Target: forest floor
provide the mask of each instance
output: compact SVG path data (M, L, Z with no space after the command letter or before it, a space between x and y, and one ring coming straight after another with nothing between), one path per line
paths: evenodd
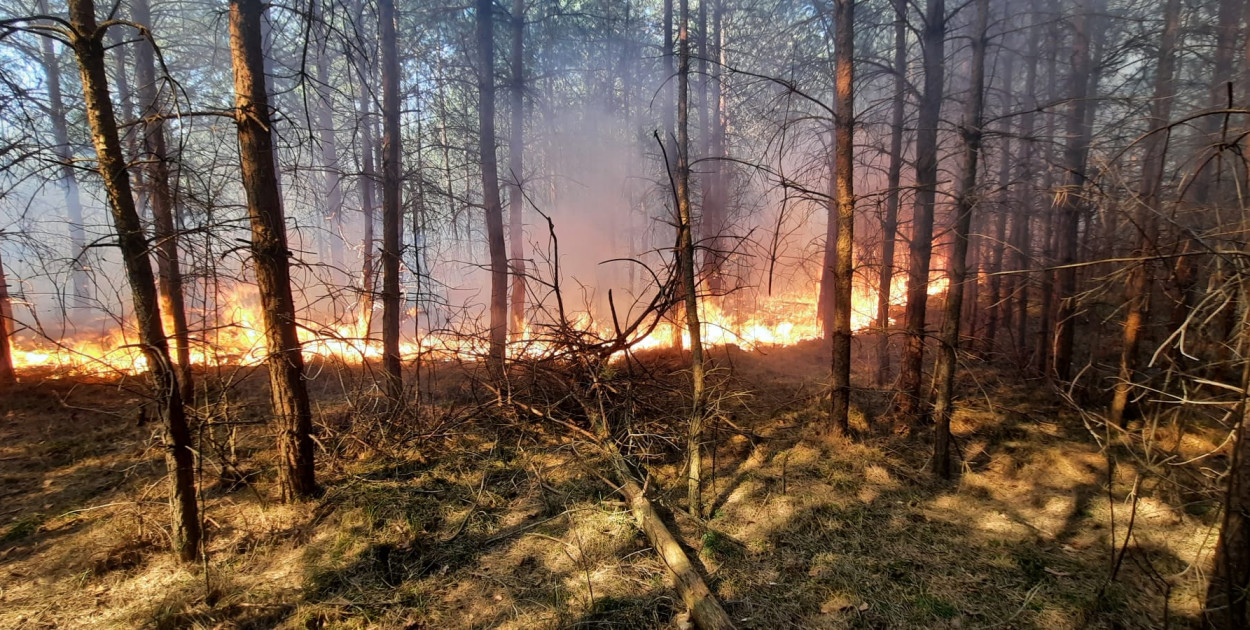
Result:
M683 606L666 581L664 568L608 485L588 473L567 436L548 427L499 427L483 420L463 422L386 450L318 451L323 497L291 506L275 501L270 442L264 428L246 423L264 415L262 386L239 398L237 453L245 483L228 483L206 465L203 497L209 554L203 566L180 567L165 550L167 518L163 459L155 422L139 423L140 382L30 378L0 400L0 628L684 628ZM849 443L822 437L819 391L828 351L811 344L763 354L718 348L713 354L743 392L733 424L716 430L715 475L707 483L711 528L666 509L668 522L741 628L1042 628L1195 626L1219 512L1214 500L1168 491L1168 483L1140 482L1138 464L1123 456L1108 492L1108 459L1078 415L1064 410L1040 384L1018 385L1015 376L980 367L966 377L954 426L965 464L956 481L940 482L926 472L928 431L870 430L866 422L889 404L882 393L860 392L855 420L860 439ZM327 448L326 432L349 421L336 388L316 386L321 447ZM650 463L663 507L681 507L678 461ZM1191 430L1173 447L1183 460L1217 449L1214 436ZM1114 582L1106 580L1134 509L1131 540Z

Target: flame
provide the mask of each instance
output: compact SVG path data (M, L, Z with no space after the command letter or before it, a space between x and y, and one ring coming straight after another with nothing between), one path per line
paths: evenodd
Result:
M705 345L736 345L745 349L786 346L822 337L817 315L817 285L806 290L747 299L735 295L701 301L702 338ZM131 325L91 340L73 337L39 343L14 337L13 362L18 371L41 370L57 375L94 375L139 374L148 370L148 361L137 342L138 336ZM209 318L201 313L201 320L222 322L195 335L189 357L193 365L206 366L227 365L246 366L262 364L267 355L262 313L254 287L242 287L219 298L220 309ZM356 313L350 322L330 326L304 320L299 321L299 336L306 361L334 360L355 364L382 359L383 351L380 337L369 334L371 313ZM444 332L420 334L401 343L400 355L407 362L421 356L436 359L475 359L486 355L487 342L479 336ZM876 288L860 282L853 287L851 329L860 332L876 325L878 300ZM643 337L631 339L636 350L674 346L679 336L684 348L690 344L689 332L681 325L666 320ZM513 357L542 357L553 351L553 345L529 328L509 343L508 352ZM602 325L590 312L571 314L571 328L605 340L614 336L610 327ZM906 277L897 273L890 289L889 305L900 306L905 303ZM944 276L933 277L926 290L931 296L944 292L950 281Z

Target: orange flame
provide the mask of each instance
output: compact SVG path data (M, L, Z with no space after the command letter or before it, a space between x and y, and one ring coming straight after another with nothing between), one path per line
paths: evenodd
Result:
M731 295L718 301L704 300L700 306L704 345L735 345L747 349L785 346L822 337L817 315L817 286L807 292L793 291L746 301ZM58 375L142 374L149 367L133 330L119 330L93 339L70 338L42 343L14 339L13 362L18 371L43 370ZM191 346L190 360L195 365L259 365L267 356L261 309L254 288L247 287L226 295L216 320L223 323L200 335ZM330 359L356 364L383 358L381 340L367 333L368 315L360 313L349 323L328 326L309 321L300 321L299 335L306 360ZM424 335L401 344L400 353L406 361L422 356L438 359L475 359L486 354L486 342L478 337L445 333ZM860 332L876 324L877 289L859 282L853 289L851 328ZM684 347L689 345L689 332L671 322L661 323L643 339L633 339L635 350L673 346L679 333ZM511 356L544 356L554 348L528 331L509 343ZM572 327L609 339L612 330L599 324L589 312L574 314ZM899 273L891 287L889 304L904 305L906 279ZM948 279L936 276L927 287L932 296L947 290Z

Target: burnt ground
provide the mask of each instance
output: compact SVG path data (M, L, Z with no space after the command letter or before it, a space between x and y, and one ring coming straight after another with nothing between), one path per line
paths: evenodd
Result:
M29 376L0 398L0 628L683 628L682 607L656 558L609 487L588 473L567 433L539 425L500 427L465 405L456 422L426 423L416 432L370 415L366 372L324 369L314 375L322 498L288 507L275 501L262 377L241 375L210 413L224 425L200 430L214 437L202 473L208 556L203 566L179 567L166 551L165 479L156 423L142 413L142 382ZM745 628L1042 628L1194 626L1219 513L1210 496L1179 492L1132 457L1122 456L1109 485L1107 458L1081 419L1053 401L1042 383L1019 385L1016 375L981 367L966 375L955 425L965 467L957 480L943 483L926 474L927 430L896 431L879 413L889 405L883 394L862 390L855 413L859 439L853 443L822 438L820 388L826 353L817 343L762 354L720 348L713 353L735 393L733 424L716 427L715 477L708 482L711 529L674 513L669 520L729 612ZM663 505L681 506L677 459L652 462ZM1216 449L1218 438L1192 430L1181 439L1156 436L1184 460ZM1132 536L1114 582L1106 580L1134 509Z

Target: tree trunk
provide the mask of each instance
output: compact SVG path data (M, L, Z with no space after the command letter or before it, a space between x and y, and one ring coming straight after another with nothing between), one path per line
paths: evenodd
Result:
M1157 237L1157 220L1160 210L1160 196L1164 172L1164 156L1168 139L1167 131L1152 133L1146 140L1142 166L1141 197L1135 222L1140 234L1132 257L1142 259L1131 271L1126 290L1126 311L1118 378L1115 386L1109 415L1112 423L1122 426L1132 389L1142 331L1148 315L1149 299L1153 282L1153 266L1143 259L1152 253ZM1150 129L1160 129L1168 123L1175 94L1175 51L1179 39L1180 21L1180 0L1167 0L1164 10L1164 25L1159 47L1150 121Z
M136 73L144 120L150 121L145 124L144 144L148 165L148 182L154 226L155 246L161 307L171 323L181 391L184 401L192 400L194 391L190 360L190 340L178 248L179 239L175 219L175 202L170 182L171 176L164 129L154 54L151 42L145 39L137 44L136 57ZM137 23L147 26L151 24L149 0L135 0L132 7L133 17Z
M526 328L526 269L523 228L524 184L523 180L524 124L524 94L525 88L524 65L525 0L513 0L511 22L512 45L510 62L512 83L511 95L511 137L509 143L509 166L512 189L509 196L509 229L512 284L511 288L510 323L513 338L520 339Z
M854 22L855 0L835 0L835 72L836 108L835 113L834 200L836 207L837 230L834 282L832 360L831 422L833 432L844 435L849 433L849 417L851 358L851 303L853 263L854 199L853 179L854 171Z
M959 340L960 320L967 264L968 244L973 211L978 201L976 197L977 173L982 137L986 36L990 0L977 0L971 44L970 90L962 133L964 144L964 168L956 196L956 211L945 314L941 332L940 349L934 377L936 391L934 413L935 422L933 472L944 479L952 475L950 450L951 438L950 425Z
M304 364L297 332L294 303L290 283L287 238L277 179L268 97L265 87L261 29L262 14L265 6L261 0L230 0L229 22L236 109L236 118L243 186L246 193L251 232L251 251L262 305L267 349L272 411L277 422L279 459L278 468L280 489L284 500L291 501L312 496L316 491L310 405L303 375Z
M0 260L0 385L12 385L16 380L10 338L16 327L12 321L10 296L8 290L7 279L2 260Z
M903 138L907 85L907 19L908 5L906 0L893 0L895 16L894 27L894 51L893 56L894 90L892 101L890 148L885 206L882 227L881 267L879 273L877 311L875 326L879 332L876 354L876 382L878 387L885 387L890 372L889 339L889 314L891 302L891 286L893 282L895 242L897 234L901 176L903 161Z
M1034 368L1035 372L1048 378L1052 375L1051 368L1053 323L1054 319L1054 287L1055 271L1050 268L1054 263L1055 257L1056 211L1053 203L1046 203L1040 219L1043 226L1040 285L1039 324L1035 339ZM1043 162L1046 166L1043 177L1043 189L1048 196L1054 189L1055 142L1046 142L1043 155ZM1047 95L1052 101L1058 97L1057 55L1047 56ZM1057 135L1057 114L1051 107L1046 113L1046 134L1052 137ZM1060 44L1057 23L1052 23L1048 34L1050 46L1057 48Z
M719 296L725 293L723 267L726 257L726 248L724 239L727 221L729 194L724 170L727 95L721 70L726 66L723 22L724 0L714 0L712 15L712 44L708 54L718 62L711 66L709 80L711 102L708 106L707 134L709 138L707 158L709 162L705 176L702 224L703 240L706 244L702 267L709 294Z
M1241 378L1242 396L1239 422L1235 429L1235 436L1228 475L1222 526L1216 545L1212 572L1206 595L1203 614L1206 627L1224 630L1234 630L1250 627L1250 541L1250 361L1245 361ZM1242 349L1250 346L1250 286L1250 281L1243 276L1241 280L1241 324Z
M1002 53L1004 57L1002 110L1004 117L999 170L997 183L1000 188L998 207L994 217L994 231L989 264L985 267L988 278L988 299L984 340L982 346L985 351L991 353L995 350L1000 324L1010 331L1012 314L1011 285L1000 273L1003 269L1004 259L1007 247L1007 231L1011 196L1009 184L1011 163L1011 121L1009 117L1014 104L1009 100L1014 94L1014 78L1015 56L1011 51L1003 49ZM969 301L976 304L976 295L971 295Z
M1012 218L1011 236L1013 248L1011 268L1018 272L1028 269L1031 261L1031 248L1030 213L1037 210L1036 194L1033 185L1034 175L1033 156L1035 140L1034 135L1038 100L1036 94L1039 39L1039 8L1034 1L1031 6L1031 18L1023 99L1024 112L1020 120L1020 133L1021 147L1017 160L1018 199L1017 206ZM1029 284L1026 276L1016 274L1009 282L1015 310L1013 334L1017 351L1022 365L1027 365L1028 339Z
M1077 270L1075 265L1079 257L1079 230L1082 205L1080 199L1087 178L1085 169L1092 130L1089 119L1092 106L1090 100L1094 61L1094 56L1091 52L1091 42L1102 38L1102 31L1094 26L1094 17L1102 11L1099 0L1080 0L1081 5L1074 20L1074 38L1072 51L1070 96L1071 104L1068 112L1067 131L1068 140L1064 152L1064 165L1069 177L1058 209L1057 262L1060 267L1056 274L1056 303L1054 350L1054 376L1063 381L1070 379L1075 341Z
M71 278L72 292L71 305L75 307L85 306L92 294L84 260L86 253L81 199L77 180L72 162L74 152L69 140L67 116L61 91L60 70L52 38L43 36L40 40L43 65L46 77L49 100L49 114L55 145L54 152L60 164L60 181L65 193L66 213L73 258ZM46 0L39 0L38 9L43 16L50 14Z
M684 295L685 319L690 338L692 384L692 406L687 445L688 467L688 507L690 514L698 516L701 511L701 448L703 417L704 377L704 362L695 273L689 181L690 177L689 152L689 75L690 61L689 38L689 11L688 0L679 0L680 11L678 38L678 71L676 191L679 223L678 254L678 270Z
M321 146L321 160L324 171L324 200L323 217L329 228L328 240L335 281L339 283L345 270L342 233L342 221L343 197L341 185L341 173L333 117L333 90L329 83L329 70L332 59L325 54L329 39L328 34L314 44L318 46L316 71L317 115L318 134ZM321 21L316 8L318 2L312 2L314 21Z
M108 87L102 34L97 25L92 0L69 0L69 15L73 33L71 41L80 69L87 117L101 175L132 295L134 313L144 354L154 381L154 393L162 415L167 467L169 471L172 520L171 536L175 550L183 561L193 561L198 557L201 545L201 531L196 500L193 451L190 434L162 323L155 282L147 252L147 243L135 205Z
M1237 10L1239 4L1245 0L1219 0L1215 28L1216 37L1210 86L1209 106L1213 109L1220 109L1235 105L1229 102L1229 85L1234 77L1234 51L1238 35L1240 16ZM1223 160L1222 156L1207 162L1191 187L1193 200L1199 205L1206 205L1213 197L1219 198L1217 188L1221 187ZM1199 124L1203 141L1199 147L1199 159L1204 160L1224 140L1221 136L1224 116L1209 115L1200 119Z
M493 2L489 0L477 0L478 81L479 95L479 153L481 161L484 209L490 260L491 286L489 317L489 347L488 362L493 371L501 372L505 357L508 299L507 291L508 265L505 244L496 152L494 51L493 36Z
M357 318L357 334L367 339L371 336L375 296L376 281L375 252L376 244L374 228L375 224L376 192L377 176L374 159L375 144L373 135L374 123L370 110L371 96L362 71L359 118L361 137L361 173L358 184L360 194L363 229L362 244L362 263L359 308Z
M925 86L919 109L916 148L916 198L914 207L905 316L907 337L900 369L900 394L895 404L899 414L911 420L920 417L923 406L921 390L927 302L938 170L937 159L937 137L944 79L945 0L928 0L922 39L924 52Z
M383 124L382 151L383 186L382 239L383 365L387 396L396 404L401 398L403 389L402 366L399 346L400 324L402 313L400 274L402 235L401 137L400 130L399 66L396 37L396 21L394 0L378 0L378 15L382 53L382 72L383 94L382 112Z

